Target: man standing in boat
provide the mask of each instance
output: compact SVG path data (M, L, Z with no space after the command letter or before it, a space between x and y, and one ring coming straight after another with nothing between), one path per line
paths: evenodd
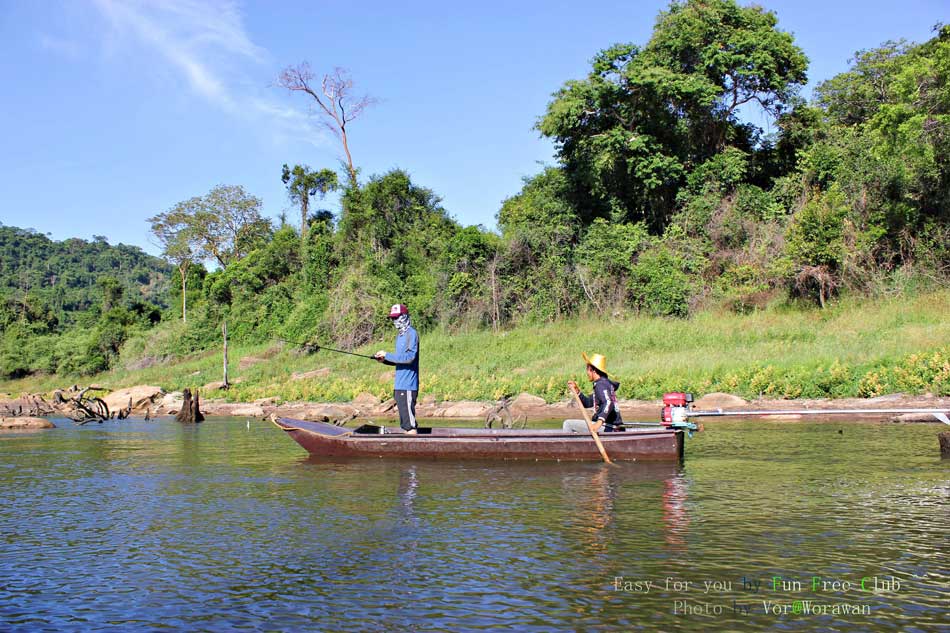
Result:
M620 384L609 379L606 367L606 358L600 354L592 354L589 359L586 353L581 353L586 365L587 376L594 383L592 396L587 396L581 393L576 382L572 380L568 382L568 387L573 393L578 395L585 408L595 407L596 411L592 417L595 432L613 432L624 431L623 421L617 405L616 390ZM589 433L586 421L582 420L566 420L563 424L563 430L578 433Z
M415 410L418 393L419 339L417 331L412 327L408 309L403 303L391 306L389 316L398 332L395 343L395 352L389 353L380 350L374 355L375 359L383 364L395 366L394 397L396 401L400 417L400 425L408 434L415 434L417 430Z

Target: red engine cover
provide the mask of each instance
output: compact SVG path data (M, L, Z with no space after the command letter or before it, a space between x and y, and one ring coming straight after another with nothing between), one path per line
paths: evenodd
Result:
M687 394L682 392L672 392L664 394L663 401L664 405L671 406L687 406Z

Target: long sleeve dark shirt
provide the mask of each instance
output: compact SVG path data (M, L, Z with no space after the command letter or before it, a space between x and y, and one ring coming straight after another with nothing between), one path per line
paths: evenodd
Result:
M622 418L617 405L616 390L620 384L605 377L601 377L593 384L594 390L592 396L587 396L581 393L580 398L585 407L595 407L596 411L592 417L595 422L599 419L604 421L605 426L604 430L608 432L624 430Z

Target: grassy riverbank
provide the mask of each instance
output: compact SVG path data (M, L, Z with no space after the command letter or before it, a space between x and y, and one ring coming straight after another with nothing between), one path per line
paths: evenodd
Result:
M950 395L950 291L870 302L844 301L823 311L783 309L746 315L708 312L687 320L635 318L620 321L576 319L501 332L447 333L441 330L422 334L423 393L439 400L492 400L506 393L530 392L553 402L564 397L566 379L583 379L581 351L605 353L612 376L621 381L621 398L653 399L670 390L689 390L698 394L721 390L748 397L818 398L823 397L871 397L888 393ZM231 347L230 379L240 379L225 396L230 400L245 401L274 396L282 400L346 401L363 391L387 398L391 388L391 371L370 360L322 351L312 355L297 355L288 347L276 345ZM46 391L74 383L98 383L111 388L155 383L170 391L222 379L220 349L134 371L114 371L83 379L47 376L0 383L0 390L11 394ZM328 368L327 376L294 381L292 373ZM366 354L392 346L390 339L356 350ZM241 358L262 359L253 364Z

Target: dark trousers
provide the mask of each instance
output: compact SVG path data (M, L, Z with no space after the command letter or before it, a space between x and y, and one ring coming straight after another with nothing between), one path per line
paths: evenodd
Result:
M418 394L418 390L394 390L394 398L396 401L400 418L400 425L402 429L406 431L417 428L415 412L416 402Z

